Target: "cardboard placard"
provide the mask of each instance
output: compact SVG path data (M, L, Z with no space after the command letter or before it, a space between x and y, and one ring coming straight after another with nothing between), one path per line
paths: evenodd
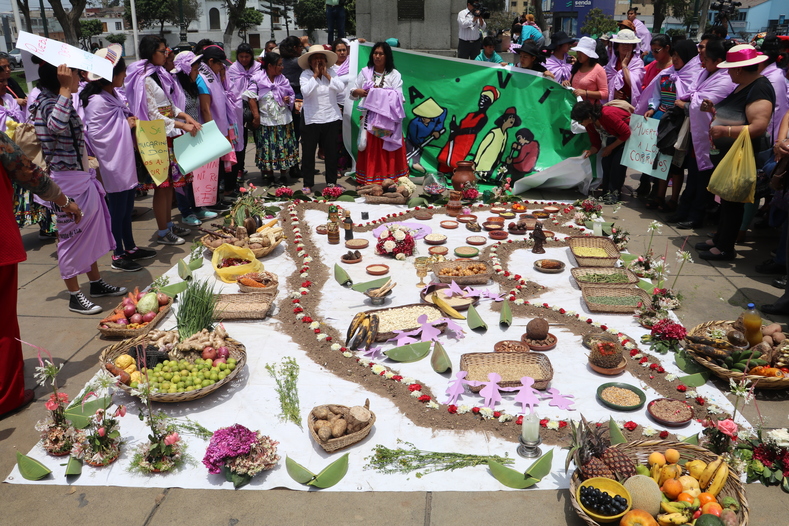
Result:
M659 119L648 118L638 115L632 115L630 121L631 136L625 144L621 164L646 174L665 180L667 177L672 160L672 156L660 153L657 147L657 142Z
M219 162L218 158L192 171L193 179L192 183L195 202L195 206L199 207L215 205L217 198Z
M20 30L16 46L20 50L28 52L55 66L65 64L70 67L90 72L100 76L108 81L112 81L112 63L108 60L65 43L25 32Z
M170 165L166 134L165 131L165 124L163 120L144 121L138 119L135 129L138 148L144 163L149 173L157 186L162 184L167 179Z
M210 121L202 125L201 129L194 138L189 134L184 134L174 139L173 144L174 155L183 173L187 174L212 161L216 160L232 151L233 147L224 135L217 128L215 121Z

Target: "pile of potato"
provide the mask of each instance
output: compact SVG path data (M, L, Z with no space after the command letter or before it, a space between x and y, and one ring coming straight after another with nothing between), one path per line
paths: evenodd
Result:
M312 425L315 432L323 443L333 438L339 438L346 435L358 432L366 427L372 419L372 414L369 410L369 400L367 400L364 406L359 406L349 407L332 404L315 407L312 411L315 420Z

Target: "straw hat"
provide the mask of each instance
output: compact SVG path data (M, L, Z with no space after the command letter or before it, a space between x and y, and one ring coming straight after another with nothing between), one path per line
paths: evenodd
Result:
M628 29L635 32L635 26L629 19L625 19L617 22L619 29Z
M570 51L581 52L591 58L598 59L599 57L596 51L596 44L595 40L589 37L582 37L578 42L576 46L570 49L572 50Z
M123 49L120 44L112 44L106 48L103 48L96 51L95 56L107 59L111 62L113 68L117 65L122 55ZM87 76L89 81L96 81L101 79L102 77L91 72L89 72Z
M334 52L326 50L322 45L311 45L308 52L302 55L298 59L298 64L303 69L310 69L309 60L311 56L318 54L322 54L326 57L327 63L327 67L333 66L337 60L337 56Z
M443 113L443 109L438 105L432 97L430 97L415 107L414 107L412 111L415 116L425 118L431 119L439 117Z
M722 69L743 67L760 63L768 60L768 56L755 50L752 46L745 44L737 45L728 50L725 61L718 64L718 67Z
M627 29L622 29L617 33L615 37L610 40L614 43L627 44L637 44L641 42L641 39L636 36L634 31Z

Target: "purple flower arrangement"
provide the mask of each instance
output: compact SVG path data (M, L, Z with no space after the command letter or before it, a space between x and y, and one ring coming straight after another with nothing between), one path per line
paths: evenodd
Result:
M249 483L251 479L261 471L272 469L281 458L276 454L278 442L270 439L259 432L253 431L239 424L219 429L213 434L203 460L204 464L212 474L222 474L238 488Z

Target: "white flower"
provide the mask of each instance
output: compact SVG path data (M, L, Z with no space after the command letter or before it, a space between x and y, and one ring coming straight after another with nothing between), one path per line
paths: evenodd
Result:
M513 302L517 305L523 305L525 302L525 300L521 299L517 299Z
M388 229L384 229L379 236L379 239L386 239L390 236L390 232Z
M560 307L555 305L550 309L556 312L558 312L560 309Z
M552 430L558 430L559 428L559 422L554 420L550 420L546 425L546 428Z
M306 272L304 272L300 274L300 277L305 278L306 278L310 275Z
M359 364L364 366L368 366L371 361L370 359L364 357L360 357L362 358L359 358Z
M513 419L513 416L508 414L502 414L499 418L498 420L503 423L509 421Z
M418 398L423 395L421 391L413 391L409 394L414 398Z
M292 294L291 292L291 297L294 299L302 297L300 296L302 295L298 292L293 292Z
M403 253L398 253L397 255L396 253L395 259L398 260L402 261L406 259L406 255Z
M648 362L643 362L645 363L641 363L640 365L646 368L647 366L648 368L651 364Z
M653 436L657 434L657 430L654 428L650 426L648 426L642 430L642 434L645 436L649 437Z
M768 439L775 443L776 446L782 448L789 447L789 430L785 429L775 429L767 432Z
M328 336L328 335L324 333L320 333L316 335L316 337L318 341L322 341L326 339Z
M301 287L300 289L299 287L299 292L308 292L309 290L309 289L305 287ZM301 296L301 294L298 295Z
M631 357L635 360L639 360L643 357L644 357L643 353L638 353L635 355Z
M570 311L566 311L566 315L571 317L576 315L576 312L571 310Z
M690 391L686 391L685 396L686 394L686 398L691 399L689 398L694 398L694 399L699 396L696 390L688 390Z
M618 330L613 328L610 328L606 330L611 334L616 335L618 334Z
M332 351L336 351L340 350L341 346L341 345L337 343L333 343L330 348Z
M393 237L394 237L396 241L402 241L406 238L406 233L401 230L398 230L393 233Z
M313 261L313 258L310 256L306 256L308 257L303 258L303 262L308 263Z
M437 409L439 408L439 404L432 400L431 400L426 403L426 405L427 407L433 409Z
M677 376L673 374L669 373L665 377L667 381L671 382L677 379Z
M401 380L401 384L402 383L410 385L416 383L416 379L412 377L405 377Z
M320 327L320 322L316 321L312 321L314 322L310 323L309 328L314 330Z
M707 406L707 412L710 414L722 414L724 411L718 406L714 404L711 404Z
M395 242L391 240L388 240L384 242L383 247L384 248L386 252L392 252L396 246Z
M385 374L384 375L385 378L390 379L394 377L395 375L395 373L387 370Z
M490 419L493 417L493 413L494 413L493 409L486 407L482 407L484 408L481 408L479 413L486 419Z
M353 356L352 352L346 351L344 353L343 351L343 356L347 358L349 358Z
M379 364L375 364L371 369L372 372L377 375L386 370L387 369L383 366Z
M300 320L305 317L305 314L303 312L301 313L296 314L296 319L299 320Z
M471 410L471 406L467 405L463 404L465 405L460 405L457 410L457 414L463 414L467 413Z

